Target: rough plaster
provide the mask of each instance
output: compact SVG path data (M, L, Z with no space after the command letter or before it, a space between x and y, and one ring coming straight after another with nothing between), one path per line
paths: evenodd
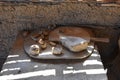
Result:
M43 27L47 27L52 24L61 25L79 25L83 24L92 25L96 25L105 26L106 29L107 31L102 32L102 34L107 33L105 32L109 33L109 29L108 31L107 29L110 27L112 27L116 28L120 26L120 7L106 7L100 6L96 4L92 3L66 3L48 4L43 3L41 4L12 4L6 3L8 4L0 4L0 58L4 58L6 57L5 54L7 55L15 40L18 33L19 32L23 30L28 30L37 29ZM97 33L99 33L99 31L94 31ZM112 31L111 29L110 31Z

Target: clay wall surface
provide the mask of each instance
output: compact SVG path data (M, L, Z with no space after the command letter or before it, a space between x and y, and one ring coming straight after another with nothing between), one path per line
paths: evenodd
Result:
M8 54L10 49L12 46L15 40L18 33L19 32L23 30L28 30L37 29L43 27L47 28L50 25L85 25L94 25L105 26L105 28L113 27L114 28L118 28L120 25L120 7L116 6L111 6L107 7L98 5L100 4L92 3L74 2L68 3L64 2L58 3L2 3L1 1L0 6L0 57L3 57L4 59L4 55L2 54ZM108 30L107 30L108 32L110 31Z

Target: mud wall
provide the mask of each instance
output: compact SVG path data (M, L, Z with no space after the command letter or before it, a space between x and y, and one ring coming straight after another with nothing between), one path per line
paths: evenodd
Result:
M53 24L60 25L83 25L85 24L90 25L94 25L105 26L108 33L109 31L107 28L111 27L116 28L120 26L120 7L104 7L99 5L95 3L78 3L74 2L72 3L54 3L56 4L48 3L31 4L23 3L25 4L15 3L5 3L7 4L0 3L0 58L2 58L6 57L5 54L7 55L18 33L19 32L23 30L28 30L37 29L43 27L47 27L50 25L55 25ZM105 30L104 32L106 32Z

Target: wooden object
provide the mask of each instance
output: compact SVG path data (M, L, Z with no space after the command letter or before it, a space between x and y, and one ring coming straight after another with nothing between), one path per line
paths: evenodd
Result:
M67 27L69 26L66 27L61 27L57 28L50 32L49 36L49 40L54 41L60 41L60 36L61 34L67 36L79 37L84 39L88 41L89 41L92 40L90 41L104 42L109 42L109 38L99 38L93 37L93 35L92 31L89 30L88 32L88 29L84 28L77 27L71 26Z

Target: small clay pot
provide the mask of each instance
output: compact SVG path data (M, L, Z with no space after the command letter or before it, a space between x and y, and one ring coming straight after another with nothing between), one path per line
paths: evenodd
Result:
M61 55L62 53L62 49L63 51L62 47L57 45L56 47L52 47L52 54L57 55Z
M40 53L40 49L39 45L35 44L33 44L32 46L31 44L29 51L31 55L38 55Z

